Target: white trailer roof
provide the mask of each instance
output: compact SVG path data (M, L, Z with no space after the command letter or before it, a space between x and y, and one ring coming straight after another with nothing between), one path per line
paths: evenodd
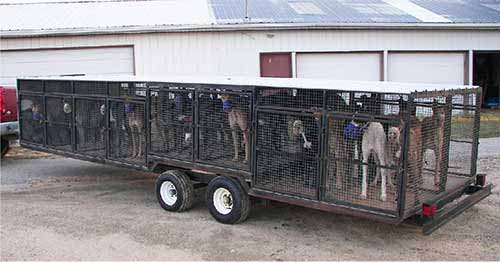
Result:
M70 76L38 77L22 78L20 79L49 80L97 81L134 82L152 82L175 83L198 84L227 85L254 86L280 88L315 89L319 89L349 91L376 92L384 93L407 94L415 92L426 92L460 90L479 88L475 86L468 85L464 86L460 85L436 84L408 83L371 81L358 81L298 78L261 78L239 77L192 76L111 76Z

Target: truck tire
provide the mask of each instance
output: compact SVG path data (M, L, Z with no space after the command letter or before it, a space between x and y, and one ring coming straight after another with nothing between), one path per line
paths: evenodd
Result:
M7 153L10 148L10 144L9 140L2 138L1 139L1 157L3 158Z
M156 182L156 192L159 203L162 208L168 211L179 212L187 210L191 208L193 204L194 196L194 188L189 177L184 172L177 170L170 170L161 174L158 178Z
M212 216L218 221L225 224L233 224L243 222L247 217L250 210L250 202L248 194L244 187L236 180L225 176L219 176L209 181L206 200L208 209Z

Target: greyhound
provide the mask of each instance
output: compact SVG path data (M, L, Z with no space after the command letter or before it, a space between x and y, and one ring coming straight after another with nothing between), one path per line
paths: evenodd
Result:
M239 140L237 132L238 127L243 133L243 139L245 146L245 154L244 163L248 163L249 155L249 132L247 120L247 114L239 109L235 108L232 104L229 95L225 94L220 97L223 102L223 108L228 114L229 123L232 133L234 148L234 156L233 161L237 161L239 158Z

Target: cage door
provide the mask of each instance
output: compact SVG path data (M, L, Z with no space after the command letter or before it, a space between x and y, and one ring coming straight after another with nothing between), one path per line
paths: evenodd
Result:
M53 148L66 151L73 151L73 122L74 106L72 97L66 96L46 96L45 100L46 120L46 126L47 146Z
M103 99L77 98L75 100L75 144L77 153L97 157L105 158L106 154L107 135L106 112L106 101Z
M253 180L254 182L253 187L259 189L287 194L312 199L317 199L320 174L320 133L321 119L308 114L268 110L257 110L257 119L256 158L256 168Z
M145 103L140 101L114 100L109 100L107 111L109 115L109 119L108 123L109 127L109 148L108 157L111 159L129 164L144 165L146 160L146 148Z

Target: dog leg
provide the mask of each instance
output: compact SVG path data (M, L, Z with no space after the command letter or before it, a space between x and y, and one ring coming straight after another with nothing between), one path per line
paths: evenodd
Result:
M365 199L367 199L367 180L368 168L367 164L363 164L362 183L362 191L360 197L360 198ZM370 151L365 151L364 149L363 154L363 162L367 162L367 161L369 157Z
M336 187L337 189L341 189L342 187L342 174L343 170L341 166L343 162L337 161L335 163L336 182Z
M387 176L387 169L385 168L380 167L376 170L381 170L379 171L381 178L381 191L380 200L384 202L387 200L386 186ZM386 163L385 158L382 153L382 155L380 158L380 165L382 166L386 166Z
M245 156L244 163L248 163L249 155L249 134L248 129L243 131L243 139L245 146Z
M436 146L435 149L435 169L434 180L434 184L437 188L437 190L439 190L441 170L442 154L442 149L440 143L440 141L438 141Z
M372 186L376 186L377 185L381 175L381 172L379 167L376 167L376 175L374 179L370 185Z
M142 127L137 127L138 131L137 137L138 141L138 152L137 157L141 157L142 155Z
M232 129L232 133L234 149L234 156L233 161L238 161L239 157L239 143L238 134L236 130L237 129Z
M343 181L342 183L343 173L344 173L346 169L342 169L345 168L345 164L343 162L336 160L335 163L335 168L336 186L337 190L342 188ZM332 145L335 158L339 158L341 155L341 149L345 149L345 147L342 140L340 136L337 136L337 134L335 134L335 145Z
M392 180L392 177L396 175L396 171L392 170L389 170L387 173L387 180L389 187L394 188L395 186Z
M132 146L132 153L131 157L134 158L135 158L136 154L136 148L135 133L135 129L133 125L131 125L130 128L131 132Z
M386 173L386 169L382 168L384 170L380 173L382 173L381 178L382 183L381 187L381 191L380 200L384 202L387 201L386 184L386 177L387 177Z

